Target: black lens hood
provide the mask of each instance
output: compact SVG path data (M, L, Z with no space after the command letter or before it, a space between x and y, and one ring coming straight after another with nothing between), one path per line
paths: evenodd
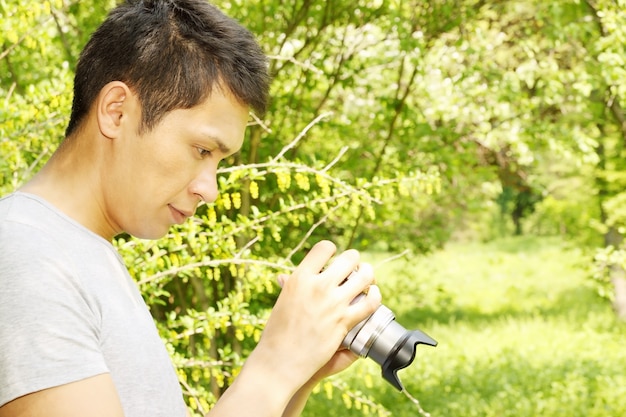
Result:
M398 390L402 391L403 387L397 375L397 371L410 365L413 361L416 354L416 346L419 344L424 344L432 346L436 346L437 342L424 333L418 330L407 331L405 335L399 339L390 352L386 360L382 365L382 376L385 379Z

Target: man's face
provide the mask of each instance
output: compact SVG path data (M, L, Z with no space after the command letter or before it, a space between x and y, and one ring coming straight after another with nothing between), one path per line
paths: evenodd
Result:
M210 97L204 102L190 109L180 109L170 112L149 132L138 136L137 130L141 114L129 114L123 136L117 139L110 161L111 166L103 175L102 182L105 186L105 201L103 209L106 217L116 233L123 231L140 238L153 239L162 237L172 224L180 224L193 215L200 200L211 202L218 196L216 174L219 161L241 149L248 117L248 108L229 95L215 88Z

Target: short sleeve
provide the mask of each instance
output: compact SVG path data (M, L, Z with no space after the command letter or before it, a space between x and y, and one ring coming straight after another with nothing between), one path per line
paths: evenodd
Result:
M101 318L97 309L90 301L75 273L72 261L55 242L54 238L30 226L5 221L0 229L0 406L14 399L30 393L65 384L108 372L99 342L99 325Z

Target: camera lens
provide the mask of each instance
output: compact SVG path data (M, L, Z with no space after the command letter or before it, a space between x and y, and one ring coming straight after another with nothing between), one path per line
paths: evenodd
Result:
M397 376L397 371L406 367L414 361L417 344L424 344L436 346L437 342L419 330L410 331L406 329L397 322L392 311L382 304L374 313L351 329L342 342L342 347L347 348L362 357L369 357L381 366L383 377L397 389L402 392L403 387ZM353 301L358 301L359 297Z

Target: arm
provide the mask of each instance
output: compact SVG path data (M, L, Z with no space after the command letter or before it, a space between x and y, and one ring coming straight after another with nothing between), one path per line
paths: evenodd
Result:
M314 387L326 377L339 372L347 368L358 359L357 355L347 350L341 350L336 353L328 364L323 368L294 395L285 409L282 417L292 417L299 416L304 408L309 397Z
M94 377L29 394L11 401L0 408L0 417L124 417L120 402L112 380L109 374L102 374Z
M287 417L299 415L313 387L323 378L346 368L356 360L356 356L347 350L338 350L344 337L351 328L374 311L380 305L380 293L373 283L373 269L367 264L360 264L358 251L347 251L338 256L328 267L323 269L335 252L335 245L325 241L316 244L286 282L269 319L259 343L246 362L240 374L207 416L212 417L236 415L262 417L282 416ZM368 288L367 296L357 303L351 304L353 299ZM350 275L351 279L344 283L345 278Z

